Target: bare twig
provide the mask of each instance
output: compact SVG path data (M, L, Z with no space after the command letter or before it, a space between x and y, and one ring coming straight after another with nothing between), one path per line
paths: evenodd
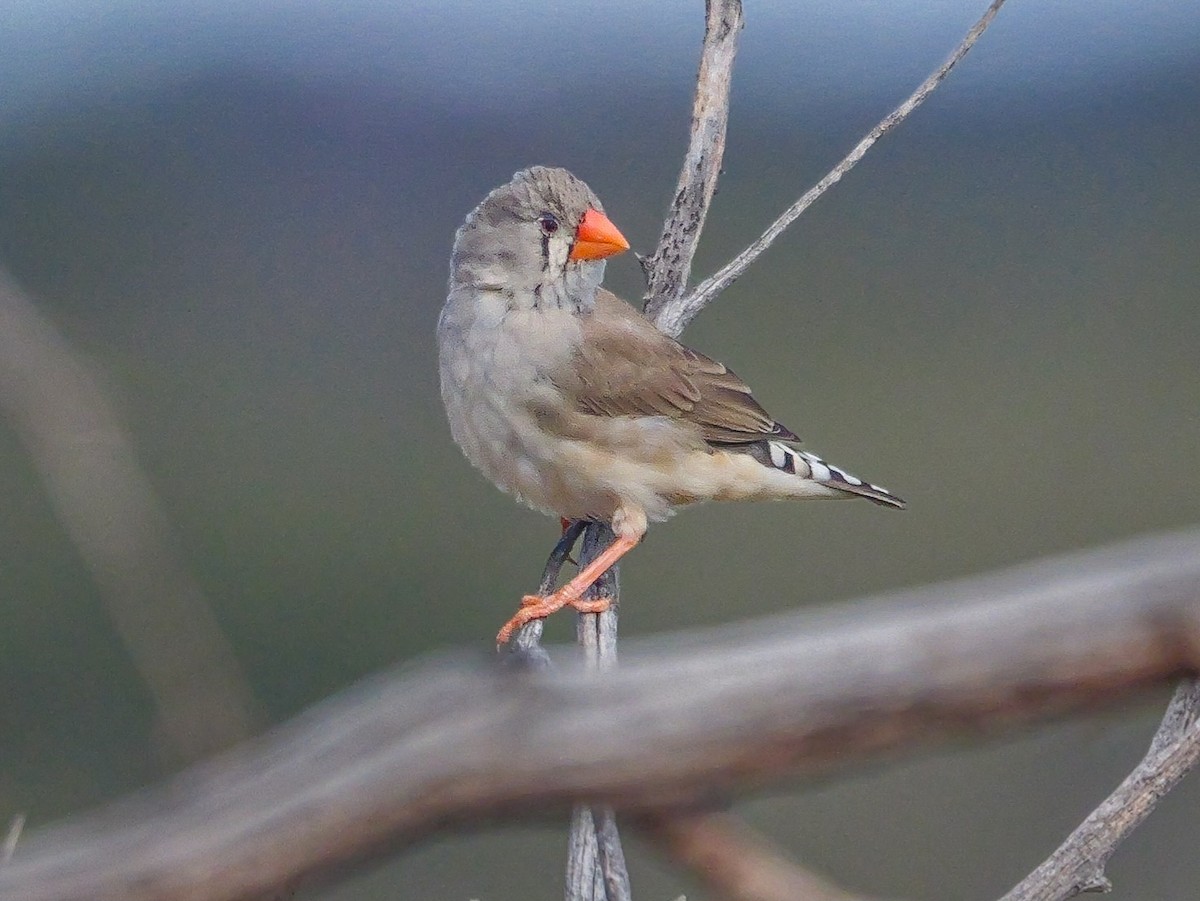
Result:
M1115 791L1081 823L1052 855L1004 897L1001 901L1063 901L1085 892L1106 892L1112 887L1104 872L1108 861L1117 848L1200 759L1200 683L1189 678L1179 686L1145 757Z
M598 671L607 671L617 666L617 632L620 597L619 566L613 566L590 588L584 597L589 599L610 598L610 608L603 613L582 615L578 618L577 641L584 650L585 659L589 668ZM589 523L585 531L581 548L580 565L585 566L594 559L613 541L615 536L608 525L600 523Z
M737 818L725 813L676 813L669 815L647 815L637 819L637 826L653 842L674 859L690 866L723 901L868 901L865 897L850 893L819 876L793 863L763 837Z
M541 645L544 625L542 619L535 619L518 630L511 643L511 651L505 659L509 666L529 668L544 668L550 665L549 655ZM543 596L552 592L556 584L562 567L568 561L571 552L585 529L586 523L578 520L566 526L560 539L549 556L536 592Z
M631 888L614 812L611 807L578 805L573 812L568 842L566 901L630 901ZM610 609L600 614L580 614L577 621L577 641L584 651L585 669L597 672L610 670L617 665L617 649L619 590L619 567L614 566L589 589L587 598L608 597L611 602ZM607 525L592 523L585 529L579 565L586 566L615 538Z
M0 402L39 471L58 516L100 588L109 613L155 701L165 745L179 760L192 760L249 736L255 729L257 708L236 660L201 591L182 563L172 542L172 530L101 387L87 365L4 272L0 271Z
M613 811L607 806L594 811L586 805L579 805L573 813L568 845L566 901L630 901L629 879ZM617 608L619 601L618 567L614 567L589 589L588 598L609 597L613 604L606 613L579 615L577 625L578 641L583 650L586 668L595 672L616 666ZM585 567L612 539L611 529L600 524L577 521L567 526L548 560L537 593L544 595L552 591L562 567L580 536L584 536L580 562ZM543 628L542 620L535 620L518 631L506 661L510 666L518 664L527 669L544 669L550 665L550 657L540 644Z
M566 872L565 901L607 901L607 889L604 879L591 808L586 805L577 805L572 812L569 836Z
M504 816L560 816L580 799L635 815L698 802L782 776L826 774L890 751L1013 728L1042 717L1109 706L1131 693L1194 673L1200 663L1200 529L1063 557L985 577L884 596L833 610L792 614L762 624L622 649L622 667L599 675L564 666L553 672L512 673L463 665L430 666L371 681L239 751L186 773L155 792L23 838L20 852L0 873L0 899L7 901L230 901L319 873L331 874L362 857L397 847L448 826Z
M661 329L677 337L683 325L672 320L669 313L686 288L694 255L716 186L725 147L732 70L743 22L741 0L706 0L706 27L694 98L689 143L679 174L674 198L655 252L640 259L647 283L643 312Z
M631 901L631 884L614 811L609 805L592 808L600 866L607 894L607 901Z
M621 842L612 808L606 807L593 808L586 805L578 805L573 809L568 854L565 900L570 901L631 901L631 887Z
M656 324L667 333L677 336L696 314L738 278L749 266L790 224L851 169L881 137L901 123L921 104L971 48L995 16L1005 0L992 0L987 10L947 60L936 70L901 104L870 131L845 158L773 222L763 234L732 260L686 295L666 302L655 313Z

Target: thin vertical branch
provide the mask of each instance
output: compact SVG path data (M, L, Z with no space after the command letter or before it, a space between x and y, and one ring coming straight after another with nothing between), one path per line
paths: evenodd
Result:
M706 27L697 79L688 147L680 172L675 196L655 252L640 260L647 283L645 313L662 328L654 313L669 301L677 301L685 290L695 252L719 174L727 130L729 89L743 20L740 0L706 0ZM574 812L569 839L566 901L629 901L629 879L612 808L578 808ZM612 599L610 609L604 613L580 615L577 635L589 666L603 670L617 665L618 567L614 566L588 593ZM585 534L580 561L584 566L615 538L608 525L590 524Z
M655 252L640 260L647 283L645 313L652 319L665 302L678 299L686 287L692 262L718 178L727 129L729 88L743 19L740 0L706 0L706 28L697 80L688 148L680 173L675 196ZM574 901L628 901L631 893L614 812L606 807L591 809L581 806L574 811L569 839L566 900ZM592 589L591 596L609 597L613 604L605 613L579 616L578 639L590 667L609 669L617 663L618 567L614 566ZM585 534L580 563L585 566L615 537L607 525L591 524Z
M631 901L631 885L614 811L610 806L592 807L593 818L598 847L600 868L606 888L608 901Z
M568 842L566 901L630 901L632 892L614 812L610 806L591 807L579 804L573 812ZM577 641L583 650L586 668L600 671L614 668L617 664L617 635L619 596L619 566L613 566L584 595L590 599L605 597L610 599L610 608L599 614L580 614L577 621ZM605 549L615 538L610 526L599 523L589 523L584 533L579 565L585 566Z
M727 133L729 89L743 21L741 0L706 0L706 25L694 98L689 142L676 187L676 193L655 252L640 260L646 280L645 313L662 328L655 314L666 302L679 299L686 287L694 255L718 179ZM630 886L614 812L608 806L594 809L578 807L572 817L566 901L630 901ZM577 637L589 666L601 670L617 666L619 567L615 566L588 593L593 597L609 597L612 606L602 614L580 615ZM584 566L615 538L609 526L592 523L585 534L580 564ZM592 862L592 872L583 864Z
M610 604L609 609L600 614L584 614L579 617L577 629L577 641L584 650L585 660L589 668L602 671L614 668L617 664L617 633L619 602L619 565L614 565L584 593L586 599L609 598ZM607 524L590 522L584 532L580 555L580 567L585 567L615 540L615 535Z
M676 336L682 328L661 315L666 306L679 300L686 288L694 255L716 187L726 140L732 70L744 21L740 0L706 0L706 27L694 98L689 143L680 171L675 194L656 249L649 257L639 258L648 285L644 298L644 312L658 327Z
M578 805L573 809L569 834L565 891L564 895L565 901L608 901L599 854L599 848L591 808L586 805Z

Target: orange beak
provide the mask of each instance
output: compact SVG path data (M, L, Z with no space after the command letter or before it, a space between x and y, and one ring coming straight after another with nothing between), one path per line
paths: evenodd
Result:
M602 213L589 207L576 230L575 241L569 256L573 261L602 259L629 249L629 243L612 222Z

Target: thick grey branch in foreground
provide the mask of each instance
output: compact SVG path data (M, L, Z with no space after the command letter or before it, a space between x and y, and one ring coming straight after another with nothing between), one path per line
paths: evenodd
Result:
M255 743L186 773L155 792L26 837L0 875L0 898L10 901L228 901L324 873L456 824L478 825L482 818L561 815L580 799L636 814L697 802L779 778L831 772L889 751L1015 727L1043 717L1110 705L1131 693L1194 673L1200 663L1200 529L1051 560L994 575L884 596L829 611L796 614L764 623L625 647L619 670L593 674L570 667L522 675L479 666L433 665L370 681Z

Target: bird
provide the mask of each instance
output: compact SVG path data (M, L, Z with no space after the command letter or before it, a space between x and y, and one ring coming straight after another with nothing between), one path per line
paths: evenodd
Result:
M502 647L518 627L568 606L587 613L607 609L608 599L585 600L585 591L644 537L649 523L664 521L681 507L708 500L835 498L860 497L894 509L906 506L899 497L799 448L800 438L757 403L748 387L730 368L659 331L642 313L601 286L607 259L631 247L584 181L562 168L533 166L487 194L456 231L451 258L448 292L437 326L441 394L453 438L470 462L500 488L534 509L571 521L597 521L609 524L616 538L571 580L548 595L527 595L496 637Z

